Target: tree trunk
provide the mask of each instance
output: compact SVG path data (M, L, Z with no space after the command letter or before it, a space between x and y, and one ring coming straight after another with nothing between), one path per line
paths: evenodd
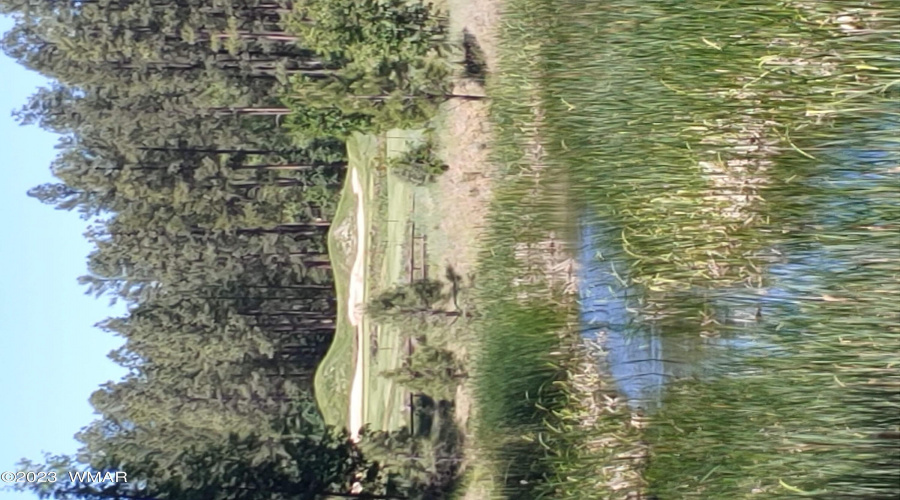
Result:
M303 149L289 150L263 150L241 149L190 147L139 147L138 149L144 151L159 151L189 153L207 153L230 154L260 155L277 154L289 154L304 153Z
M300 171L326 167L346 167L346 162L319 163L306 164L245 164L227 167L233 170L253 170L260 171L264 170L283 171ZM124 165L116 167L102 167L97 170L111 171L132 170L167 170L171 167L165 165L151 166L134 166ZM199 168L198 166L192 166L185 168L185 166L178 166L178 170L185 169L191 170Z
M207 108L212 112L220 114L231 114L253 116L283 116L291 113L291 108L281 107L240 107L234 108L218 107L216 108Z

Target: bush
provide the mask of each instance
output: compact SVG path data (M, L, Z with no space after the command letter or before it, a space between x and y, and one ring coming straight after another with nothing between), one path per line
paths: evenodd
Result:
M438 177L449 168L434 153L433 143L429 141L419 145L389 162L389 169L392 174L411 184L419 186L425 185L435 181Z
M451 351L424 344L418 346L404 366L396 370L383 372L382 375L393 379L398 383L412 391L430 396L436 400L452 400L457 385L466 375L462 365Z

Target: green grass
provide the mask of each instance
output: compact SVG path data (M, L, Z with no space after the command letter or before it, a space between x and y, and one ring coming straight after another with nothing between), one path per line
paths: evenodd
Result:
M348 168L358 168L366 211L367 252L365 298L405 280L408 234L406 223L412 214L412 187L387 174L383 166L385 158L400 154L421 137L422 131L392 130L380 137L369 135L355 135L348 142ZM335 337L331 347L317 370L315 384L317 400L326 422L331 425L347 427L349 396L354 367L353 349L355 334L346 317L346 305L350 273L354 256L345 251L335 232L347 228L351 236L356 233L355 210L357 201L348 178L343 189L329 236L329 250L334 272L338 303L338 313ZM371 342L368 333L364 335L362 345L364 360L363 388L364 396L364 421L375 429L394 430L406 424L407 414L402 411L407 392L379 373L400 367L405 356L405 338L409 333L394 327L378 327L379 348L375 358L371 357ZM365 333L377 327L364 317L362 329Z
M489 81L494 107L494 158L502 168L479 275L479 305L484 311L477 362L478 439L494 468L502 498L619 498L596 474L612 464L612 456L584 450L591 437L617 434L624 428L614 415L599 421L591 433L570 425L574 413L566 346L573 338L573 306L563 300L521 301L509 283L528 272L514 257L514 246L539 240L576 214L615 228L602 238L630 255L622 267L625 282L637 292L634 321L654 325L668 335L749 336L774 349L733 353L718 379L688 380L674 386L643 438L651 445L652 460L642 479L661 498L893 498L898 492L896 444L873 435L900 429L896 310L900 204L889 169L900 159L897 134L900 13L887 2L873 2L885 9L862 30L846 33L830 20L863 2L784 3L732 0L712 4L701 1L575 1L513 0L507 4L502 27L501 67ZM786 290L782 304L762 303L763 319L750 326L728 321L729 309L756 307L765 288ZM765 182L745 190L751 200L740 206L740 217L728 216L735 200L717 196L741 182L741 177ZM539 190L527 154L532 140L541 142L545 155ZM710 168L731 176L741 164L748 170L730 185L716 187ZM537 131L531 133L536 105L544 112ZM790 260L794 279L774 271ZM623 450L636 437L620 440ZM862 152L848 160L847 150Z
M345 244L335 236L335 230L345 228L350 236L355 235L356 229L355 214L357 201L348 178L341 194L328 238L329 253L333 269L338 306L335 335L331 346L318 367L314 381L316 398L326 424L347 428L348 420L349 396L354 367L353 349L355 333L348 322L346 309L350 274L354 256L352 247L348 249L350 253L345 252ZM368 186L369 173L377 159L377 145L374 136L356 136L348 139L348 169L355 168L360 172L361 182Z
M508 8L502 33L502 66L488 80L495 134L492 147L493 159L500 168L478 271L475 303L484 316L475 324L474 385L477 407L475 424L476 468L480 473L470 486L493 498L525 499L534 498L621 498L628 492L612 492L609 466L620 449L594 450L588 443L614 434L627 444L635 440L625 425L625 414L611 414L589 429L578 424L587 410L577 402L578 392L573 382L582 353L578 343L577 303L538 274L532 284L512 286L516 278L533 277L536 271L516 256L515 247L540 244L554 234L557 240L571 241L575 213L569 199L570 178L565 170L536 168L529 154L539 137L533 132L535 123L534 107L539 101L541 26L554 14L535 2L519 2Z
M890 349L899 333L886 304L897 299L897 222L900 218L900 199L887 195L886 167L840 157L848 149L877 151L896 161L898 149L886 127L897 127L896 86L900 70L896 37L899 11L870 22L870 32L847 35L826 24L838 2L818 2L808 10L736 0L709 7L708 2L608 2L567 6L547 32L552 41L543 47L547 150L551 165L570 172L580 188L572 195L591 217L612 224L617 232L604 236L628 251L627 276L642 291L643 313L669 316L655 321L668 334L747 335L784 353L772 358L768 352L735 353L722 370L732 375L713 381L687 381L674 387L647 435L654 456L647 474L651 490L665 498L743 498L755 495L889 497L899 493L896 455L890 459L890 445L867 436L897 427L896 371L887 368L900 360ZM749 161L748 173L766 179L766 186L744 190L755 197L736 220L725 215L729 202L708 194L709 178L701 167L705 162L722 166ZM766 320L761 325L705 324L701 316L726 317L721 297L740 307L760 303L755 289L778 287L790 294L793 307L763 305ZM794 281L771 274L773 247L794 261ZM734 141L754 135L767 147L742 146ZM839 295L845 302L824 304L827 295ZM870 176L868 181L843 177L853 172ZM866 231L862 226L881 226L885 231Z

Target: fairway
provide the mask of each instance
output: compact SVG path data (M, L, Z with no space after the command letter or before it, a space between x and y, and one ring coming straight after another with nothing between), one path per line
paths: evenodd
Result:
M350 384L353 373L354 331L348 321L346 308L350 275L356 237L355 230L352 223L355 215L355 197L348 181L343 189L328 238L329 255L333 268L338 305L338 312L334 340L328 352L317 370L314 383L316 399L326 423L340 427L348 427L348 409L350 390ZM348 169L357 168L364 185L368 185L367 178L368 166L376 161L377 148L374 136L355 136L347 142L348 156Z
M347 306L351 268L360 234L356 234L356 196L351 188L348 175L329 236L329 252L333 265L338 302L336 333L333 343L318 369L315 378L316 399L327 424L346 428L349 423L348 412L352 379L354 375L357 348L361 349L363 405L363 424L369 424L373 429L396 430L407 422L408 414L403 412L409 393L381 375L383 371L399 368L406 354L406 337L409 333L394 327L375 326L363 313L361 341L357 347L356 335L348 320ZM409 278L404 273L409 235L407 228L413 204L413 188L388 174L384 168L385 159L400 154L421 137L421 131L392 130L380 137L372 135L356 135L348 141L348 171L357 170L362 190L362 202L365 207L365 233L364 290L363 303L380 291Z
M396 284L409 282L403 271L408 249L409 234L406 228L411 215L413 191L409 185L388 174L383 167L371 173L371 182L368 199L371 203L369 227L371 236L369 270L367 274L366 291L367 299ZM407 422L408 414L403 411L408 399L408 392L380 374L400 366L407 353L406 337L413 332L405 332L396 327L374 325L364 317L365 329L371 334L364 338L366 359L364 371L366 402L364 406L365 421L375 429L391 430L399 428ZM382 158L387 159L402 153L422 135L420 131L391 130L385 134L381 147ZM372 339L377 341L377 349L373 348Z

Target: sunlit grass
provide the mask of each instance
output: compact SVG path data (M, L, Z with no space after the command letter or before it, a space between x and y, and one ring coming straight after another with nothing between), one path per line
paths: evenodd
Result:
M621 417L612 415L595 423L595 434L567 432L566 412L580 413L573 401L571 348L578 329L572 326L575 305L563 299L524 300L513 284L534 271L514 256L517 247L542 241L576 213L612 229L599 238L624 250L622 285L639 291L632 314L639 326L654 323L662 335L744 336L757 347L734 351L718 369L719 376L676 383L644 436L651 448L647 488L661 498L889 498L900 493L896 438L883 437L900 431L898 330L900 294L900 196L897 185L900 78L900 8L890 2L628 1L511 1L507 3L502 31L502 66L489 81L494 110L494 158L502 166L480 280L485 311L477 369L480 436L493 455L507 498L574 498L594 488L587 498L615 498L596 484L597 461L609 460L623 449L568 454L564 451L621 428ZM722 308L756 309L752 323L735 322ZM635 436L610 444L627 449Z

